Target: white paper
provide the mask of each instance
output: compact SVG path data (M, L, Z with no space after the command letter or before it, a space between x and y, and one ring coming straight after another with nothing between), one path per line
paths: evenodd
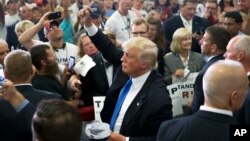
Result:
M96 65L96 64L92 59L92 58L87 55L84 55L81 59L81 60L77 62L74 68L74 71L78 74L83 75L81 76L85 77L88 71Z

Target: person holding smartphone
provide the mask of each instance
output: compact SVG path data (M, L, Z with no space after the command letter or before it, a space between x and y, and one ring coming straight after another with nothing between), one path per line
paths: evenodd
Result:
M32 57L32 63L36 68L37 72L36 73L32 79L32 85L36 88L40 90L44 90L60 94L65 100L70 100L70 97L68 93L67 94L67 89L66 84L71 74L70 73L67 68L64 72L61 81L59 81L56 77L57 74L59 69L55 57L53 53L48 45L37 45L30 49L31 59ZM73 66L72 62L68 64Z

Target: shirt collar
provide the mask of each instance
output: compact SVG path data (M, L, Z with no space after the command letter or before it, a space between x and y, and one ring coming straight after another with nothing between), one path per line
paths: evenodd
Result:
M234 116L233 115L232 111L221 109L216 108L212 107L210 107L202 105L201 107L200 105L200 110L212 112L226 115L230 116Z
M142 85L143 85L150 74L151 71L149 71L144 74L136 78L132 78L132 84L135 88L142 87Z
M181 13L180 12L180 16L182 21L184 25L186 24L190 24L191 27L192 23L193 19L192 19L189 21L188 21L183 17Z
M30 83L24 83L20 84L16 84L13 86L28 86L26 85L32 86L32 84Z

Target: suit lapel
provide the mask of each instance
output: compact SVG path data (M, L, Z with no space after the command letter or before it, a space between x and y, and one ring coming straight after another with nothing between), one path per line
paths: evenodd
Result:
M176 21L176 25L178 25L175 27L179 27L177 29L180 27L185 27L182 21L180 16L179 15Z
M121 134L124 130L126 130L127 125L128 125L133 118L137 113L141 107L143 103L147 93L148 89L150 86L153 80L154 76L157 73L154 71L152 71L147 79L145 83L139 92L130 105L127 110L125 115L123 119L122 125L120 131Z
M104 79L102 80L105 80L105 83L108 84L108 80L105 68L104 63L104 61L101 55L102 54L99 54L95 56L94 55L93 60L96 64L97 69L101 72L102 75L101 75Z

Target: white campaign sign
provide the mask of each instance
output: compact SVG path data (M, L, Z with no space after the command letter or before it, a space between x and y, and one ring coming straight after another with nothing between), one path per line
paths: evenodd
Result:
M94 108L95 120L102 122L100 121L102 121L100 115L100 113L104 105L105 97L106 96L95 96L94 98L93 96Z
M167 90L169 91L171 99L172 99L172 103L173 107L172 112L173 112L173 116L177 116L178 115L183 114L183 106L186 106L192 102L194 92L194 86L195 78L196 78L198 74L197 72L195 73L190 73L188 76L188 77L185 82L181 82L175 83L171 85L167 86Z

